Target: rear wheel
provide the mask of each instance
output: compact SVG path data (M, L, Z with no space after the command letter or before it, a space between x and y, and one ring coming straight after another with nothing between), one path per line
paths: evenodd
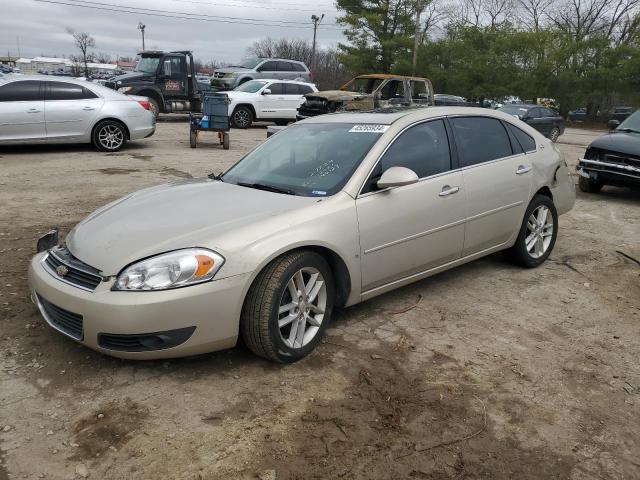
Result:
M555 143L558 139L560 135L560 131L559 128L555 127L550 131L549 138L550 140Z
M193 130L190 130L190 138L189 136L190 143L190 147L192 148L196 148L197 146L197 132Z
M301 359L309 354L321 340L324 331L331 318L334 299L334 288L331 270L323 257L314 252L302 250L283 255L270 263L257 277L250 289L244 303L241 318L241 330L245 343L255 354L277 362L290 363Z
M239 106L233 111L231 118L232 125L236 128L245 129L250 127L253 121L253 114L251 110L247 107L243 106Z
M604 185L603 183L598 181L594 181L589 178L584 178L586 177L579 176L578 184L581 191L588 193L597 193L601 190Z
M112 120L106 120L99 123L94 129L92 137L92 143L98 150L106 152L114 152L120 150L126 142L127 135L125 129L122 124Z
M507 256L516 263L529 268L537 267L547 259L553 249L557 237L558 223L557 211L553 202L549 197L542 195L536 195L530 203L525 213L523 222L517 239L513 247L506 251Z

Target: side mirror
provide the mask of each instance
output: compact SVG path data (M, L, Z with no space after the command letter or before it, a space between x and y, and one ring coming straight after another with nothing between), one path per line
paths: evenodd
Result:
M169 60L165 60L163 64L163 74L168 77L171 76L171 63Z
M415 172L408 168L395 166L390 168L385 171L377 182L377 187L381 189L409 185L418 182L418 177Z
M614 130L618 127L620 126L620 122L617 120L613 119L608 121L607 125L610 130Z
M272 93L270 89L268 88L267 88L262 91L262 95L270 95Z

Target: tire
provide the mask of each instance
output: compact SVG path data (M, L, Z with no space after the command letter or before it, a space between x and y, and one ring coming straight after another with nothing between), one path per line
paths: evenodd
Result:
M190 148L196 148L197 146L197 134L194 130L190 130L189 140L190 142Z
M531 268L539 266L547 259L554 247L556 241L558 229L558 218L556 209L552 199L544 195L537 194L530 203L525 213L519 234L514 245L505 252L512 261L524 267ZM546 209L546 217L540 217L540 211L544 216L544 209ZM544 218L544 226L540 227L540 221Z
M593 181L589 178L584 178L586 177L579 176L578 184L581 191L588 193L598 193L603 188L604 184L598 181Z
M289 120L278 120L274 123L278 126L287 126L289 124Z
M114 152L118 151L123 147L127 140L127 133L124 126L118 122L111 120L106 120L97 124L92 133L92 143L97 150L105 152Z
M267 265L254 281L245 299L242 311L240 325L241 333L246 345L253 353L266 359L282 363L290 363L300 360L309 354L321 340L325 329L331 318L335 292L332 274L329 266L323 257L312 251L300 250L280 256ZM301 296L298 286L302 284L305 289L314 277L317 281L311 288L312 293L306 292ZM297 279L302 275L302 283ZM314 297L313 291L318 289Z
M160 111L159 104L153 97L148 97L149 99L150 109L156 120L159 116Z
M553 127L549 134L549 137L548 137L551 141L555 143L557 142L560 135L560 131L559 128L555 127Z
M223 149L225 150L229 150L230 146L230 136L228 132L224 132L223 135Z
M236 128L243 129L249 128L253 122L253 114L251 110L247 107L243 106L238 106L234 111L231 116L231 121L232 125Z

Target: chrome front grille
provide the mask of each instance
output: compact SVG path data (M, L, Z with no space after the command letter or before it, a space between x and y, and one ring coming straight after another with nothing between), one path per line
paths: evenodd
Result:
M101 283L102 277L99 271L75 258L66 247L56 247L48 252L43 261L46 270L53 276L64 282L85 290L92 291Z

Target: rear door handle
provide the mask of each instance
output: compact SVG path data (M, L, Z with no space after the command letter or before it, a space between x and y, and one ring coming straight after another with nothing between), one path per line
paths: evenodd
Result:
M91 111L96 109L94 107L86 106L82 109L85 111Z
M36 108L31 108L26 112L29 113L38 113L42 110L40 110Z
M522 175L528 173L531 169L532 168L531 166L519 165L516 171L517 176L518 175Z
M440 197L443 197L457 193L460 189L460 187L456 186L452 187L448 185L444 185L446 186L443 186L442 190L439 194Z

